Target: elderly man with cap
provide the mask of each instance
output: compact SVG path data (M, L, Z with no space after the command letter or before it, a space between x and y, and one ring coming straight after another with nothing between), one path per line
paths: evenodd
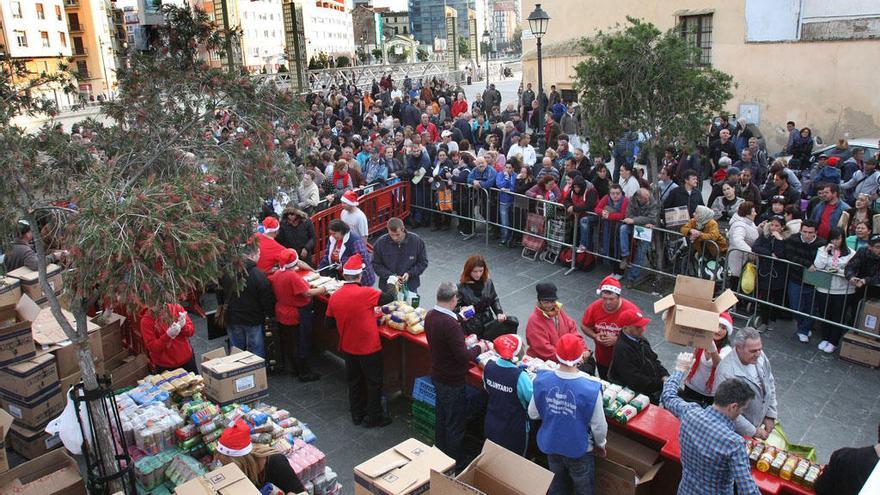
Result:
M547 455L549 470L555 474L547 495L592 495L595 491L595 454L604 457L607 431L607 424L603 409L601 384L597 381L586 377L578 371L578 367L584 357L586 350L582 337L567 333L558 340L556 347L556 356L560 368L554 371L540 371L534 381L533 398L529 405L529 417L543 421L537 433L538 448Z
M453 135L452 131L448 130L443 130L441 133L442 145L446 145L447 149L447 152L459 151L459 146L457 142L453 140Z
M238 466L241 470L255 486L262 488L268 485L273 485L284 494L307 492L285 456L269 445L252 443L249 425L243 420L239 418L233 425L222 432L217 444L215 459L224 465L231 464Z
M622 335L614 348L611 366L608 373L609 379L615 383L628 387L638 394L646 394L654 404L658 404L663 384L669 373L659 360L648 341L644 337L650 320L637 310L628 310L621 313L618 322L621 326Z
M540 283L536 285L537 297L537 303L528 320L526 327L526 340L528 344L527 355L547 361L556 361L556 344L563 335L570 334L580 336L577 327L577 323L563 310L562 303L558 301L556 286L552 283ZM588 359L585 359L581 369L589 374L593 374L595 370L595 362L587 348Z
M483 373L483 384L488 396L488 402L484 427L484 431L486 438L519 455L525 455L528 444L529 430L528 406L533 394L532 382L527 373L517 366L524 354L523 341L516 334L506 334L498 337L493 341L493 347L500 359L487 363Z
M259 258L257 262L257 267L265 273L268 274L275 270L280 263L280 259L286 250L276 239L280 229L280 224L277 218L268 215L261 223L261 227L262 233L256 234L255 239L259 246Z
M327 292L325 287L311 288L298 271L299 263L297 252L289 248L282 259L282 267L269 277L275 297L275 317L279 324L279 332L286 368L292 375L297 376L300 382L310 382L320 379L320 375L311 371L308 362L311 349L312 338L311 313L305 319L301 314L305 311L311 312L312 296L323 294Z
M349 226L350 230L363 239L367 239L369 235L369 231L368 220L365 214L358 207L359 203L357 194L352 190L344 193L341 198L341 202L343 206L343 210L340 215L341 220Z
M589 305L585 311L581 323L581 329L585 335L593 339L595 343L595 357L599 376L606 380L608 375L608 369L611 364L614 346L618 341L622 326L619 320L622 313L628 310L638 311L637 307L631 302L621 296L621 283L612 276L607 276L600 284L597 293L600 297Z
M360 254L355 254L345 262L342 272L344 279L344 285L331 295L327 304L326 316L334 318L339 335L339 349L344 356L349 393L350 410L353 423L357 425L363 423L368 427L383 427L389 425L392 420L383 410L381 402L383 379L383 362L377 317L378 307L394 300L396 295L396 286L391 285L385 293L374 288L360 285L365 264Z

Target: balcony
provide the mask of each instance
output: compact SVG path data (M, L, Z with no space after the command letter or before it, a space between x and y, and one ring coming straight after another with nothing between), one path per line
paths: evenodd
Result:
M84 31L83 25L81 24L70 24L69 29L70 33L80 33Z
M75 57L84 57L88 56L88 50L84 49L79 49L81 50L75 50L72 52L72 56Z
M65 7L74 8L78 8L80 5L80 0L65 0Z

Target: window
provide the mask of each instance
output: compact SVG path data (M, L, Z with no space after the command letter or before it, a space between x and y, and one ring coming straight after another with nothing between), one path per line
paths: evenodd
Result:
M55 11L56 19L60 21L62 20L62 11L60 5L55 5Z
M10 4L10 8L12 13L12 17L15 18L22 18L22 12L21 5L19 1L11 1Z
M44 8L42 3L37 3L36 6L36 10L37 18L44 21L45 17Z
M28 46L27 37L25 31L21 30L16 30L15 29L14 34L17 40L17 45L20 47L26 47Z
M68 22L69 28L71 32L80 31L82 30L80 26L78 18L78 14L74 13L70 13L68 16Z
M45 31L41 31L40 34L41 39L42 43L42 47L47 48L51 47L50 46L49 33Z
M76 62L77 68L77 76L82 79L86 79L89 78L89 73L87 63L84 59Z
M67 41L66 33L64 32L58 32L59 36L61 45L66 48L68 46Z
M681 34L689 43L698 48L700 52L699 61L699 65L711 65L712 61L711 55L712 41L712 13L705 15L684 16L680 17Z
M73 49L74 55L85 55L86 53L84 48L83 39L80 37L72 37L73 45Z

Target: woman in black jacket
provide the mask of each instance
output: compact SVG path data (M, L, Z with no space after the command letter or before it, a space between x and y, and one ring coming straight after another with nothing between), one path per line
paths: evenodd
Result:
M458 299L456 311L461 312L462 308L473 306L475 314L464 321L463 326L467 334L476 334L480 339L493 340L498 336L504 334L516 334L519 321L515 317L504 315L497 293L489 276L489 271L484 258L478 254L474 254L467 259L458 286Z
M779 306L784 306L785 281L788 264L784 261L785 236L783 232L786 220L781 216L772 216L766 222L757 239L752 246L752 252L760 257L756 260L757 276L757 297L759 301L767 301ZM767 325L780 317L780 309L764 304L758 304L758 316L760 320L759 330L763 330Z

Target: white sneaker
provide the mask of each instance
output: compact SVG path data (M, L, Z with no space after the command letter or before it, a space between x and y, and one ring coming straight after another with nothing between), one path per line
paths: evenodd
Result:
M809 343L809 335L806 335L798 333L797 335L800 342L803 343Z
M837 347L834 345L830 343L828 343L823 350L825 352L829 354L831 354L835 352Z
M826 346L830 344L828 341L824 340L818 344L818 349L824 351L825 351L826 347Z
M585 246L578 246L576 250L576 253L580 254L581 253L585 253L587 250Z

